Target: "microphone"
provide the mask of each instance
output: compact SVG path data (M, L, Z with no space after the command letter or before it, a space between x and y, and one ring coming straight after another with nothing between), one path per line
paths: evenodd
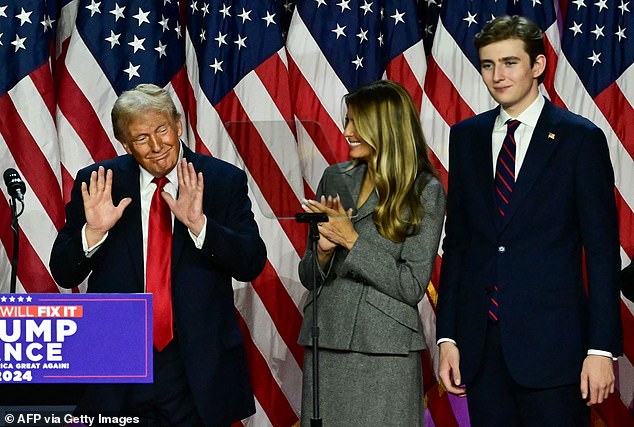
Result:
M26 190L26 186L24 182L21 178L18 172L14 168L10 168L5 171L3 175L5 184L7 186L8 192L10 196L19 200L19 201L23 201Z

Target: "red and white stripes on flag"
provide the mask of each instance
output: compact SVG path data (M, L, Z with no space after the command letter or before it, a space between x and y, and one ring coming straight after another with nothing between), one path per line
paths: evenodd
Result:
M18 267L17 292L56 292L57 288L47 270L51 242L64 221L63 206L60 189L60 164L54 116L55 104L55 94L48 52L48 41L52 30L47 24L47 11L43 2L25 1L18 4L0 4L0 169L16 168L26 183L25 204L26 208L20 219L20 254ZM0 240L2 244L0 251L0 289L8 293L10 286L11 259L13 255L13 237L11 229L11 214L6 189L3 185L0 203Z

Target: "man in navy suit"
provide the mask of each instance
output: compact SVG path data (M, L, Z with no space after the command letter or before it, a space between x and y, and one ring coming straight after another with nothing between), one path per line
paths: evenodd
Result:
M525 18L504 16L490 21L476 37L483 81L499 106L453 126L450 133L447 217L437 314L437 335L440 353L439 375L448 392L467 396L472 426L583 426L589 423L589 405L601 403L614 389L613 357L622 353L619 307L619 242L613 173L604 132L586 119L553 105L538 93L546 66L543 34L535 24ZM588 288L584 288L584 253Z
M182 133L181 119L168 93L155 85L144 84L121 94L111 112L115 136L122 144L127 154L79 170L66 211L66 221L53 246L50 264L52 275L60 286L70 288L78 285L88 276L88 293L126 293L149 292L154 263L165 270L157 277L168 285L163 313L154 319L154 383L141 385L91 385L78 406L77 412L110 415L134 415L151 425L180 426L227 426L254 413L255 409L241 336L233 304L232 277L242 281L252 280L262 271L266 258L266 250L255 222L247 192L247 179L243 171L223 161L194 153L178 140ZM163 206L164 229L169 237L165 242L148 243L152 237L152 209L165 202L170 210ZM168 319L161 335L161 345L157 344L157 321ZM162 193L154 180L167 177ZM159 292L154 292L154 310L158 310ZM161 257L169 250L166 261Z

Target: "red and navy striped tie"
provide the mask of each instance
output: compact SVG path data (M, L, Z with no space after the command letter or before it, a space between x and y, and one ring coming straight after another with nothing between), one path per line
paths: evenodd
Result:
M495 179L496 205L498 213L498 220L501 222L504 218L508 210L510 204L515 182L515 161L516 145L514 133L519 126L521 122L510 118L506 123L507 127L507 132L497 159Z
M497 221L498 225L502 223L508 211L508 208L511 202L513 190L515 182L515 166L516 144L514 133L521 123L519 120L510 119L506 121L507 129L507 133L502 145L496 164L496 172L494 181L496 197ZM498 321L498 286L494 285L489 295L491 301L490 302L488 314L492 320Z

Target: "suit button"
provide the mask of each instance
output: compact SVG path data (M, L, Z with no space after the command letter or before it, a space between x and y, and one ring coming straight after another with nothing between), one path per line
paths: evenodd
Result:
M499 246L498 248L498 252L501 253L505 253L506 251L506 247L504 246Z

